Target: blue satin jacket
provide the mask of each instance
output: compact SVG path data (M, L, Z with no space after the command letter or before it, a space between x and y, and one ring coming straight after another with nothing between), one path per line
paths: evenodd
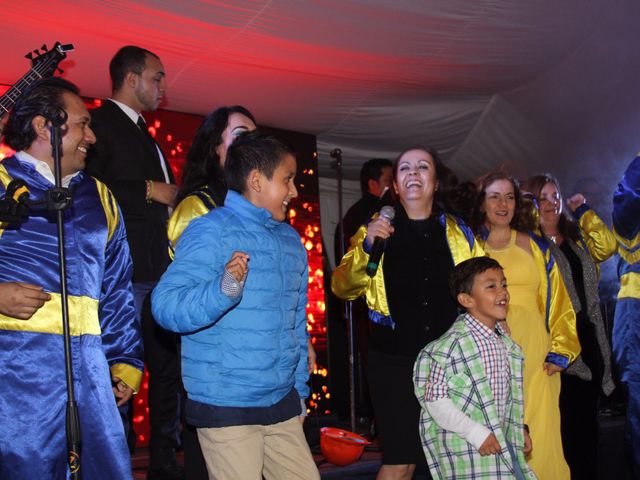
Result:
M81 470L84 478L131 478L130 457L112 389L111 376L118 376L136 391L139 387L144 364L140 330L136 317L131 286L132 265L120 212L114 198L103 184L81 172L71 180L72 204L64 213L64 227L72 358L75 392L81 424ZM65 426L66 391L59 276L57 229L54 212L32 210L29 218L21 224L0 223L0 282L23 282L41 286L53 297L28 320L19 320L0 314L0 450L0 478L36 478L59 479L68 477ZM52 185L29 164L11 156L0 163L0 195L12 179L22 179L28 185L32 200L39 200Z
M640 382L640 323L640 156L637 156L628 167L619 183L613 199L613 219L614 233L618 241L618 252L620 256L619 272L621 285L616 306L613 334L613 354L623 381L629 381Z

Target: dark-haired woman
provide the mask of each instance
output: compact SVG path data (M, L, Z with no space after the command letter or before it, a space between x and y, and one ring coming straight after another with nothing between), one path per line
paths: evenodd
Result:
M444 202L448 188L456 176L439 160L433 149L414 148L403 152L393 164L393 188L398 199L393 224L380 215L360 228L351 240L351 246L332 276L332 290L340 299L353 300L364 295L368 304L371 327L369 354L369 377L371 398L382 444L382 464L377 479L411 479L417 463L425 463L419 432L420 408L413 388L413 367L418 352L429 342L439 337L451 326L457 315L456 304L448 292L447 279L454 265L471 257L483 255L469 228L458 218L445 213ZM386 246L378 270L372 278L365 273L372 246L376 237L386 239Z
M561 385L560 403L563 449L573 480L597 479L598 411L598 401L601 389L608 396L614 387L611 375L611 353L600 309L598 293L598 263L603 262L615 253L617 245L614 235L593 210L589 208L584 197L580 193L567 200L567 205L577 219L577 224L563 214L563 203L557 180L549 174L531 177L526 184L526 189L538 199L540 230L550 242L551 250L568 291L576 314L578 335L581 347L581 355L561 376Z
M503 266L511 298L507 319L512 338L522 347L525 359L523 375L525 408L525 423L529 426L533 449L527 461L540 480L569 480L569 469L563 455L558 401L560 393L560 377L557 373L565 369L579 354L579 345L575 328L575 315L558 269L551 256L546 240L526 232L535 227L535 221L524 207L517 182L506 174L499 172L486 175L480 182L473 223L487 255L497 260Z
M173 258L173 249L182 233L191 220L204 214L219 205L223 204L227 190L224 179L223 170L227 150L235 138L244 132L252 131L257 128L253 115L245 108L241 106L225 106L217 109L210 113L203 121L197 131L193 142L189 150L186 163L182 175L182 182L176 198L177 205L168 222L168 236L171 246L170 253Z

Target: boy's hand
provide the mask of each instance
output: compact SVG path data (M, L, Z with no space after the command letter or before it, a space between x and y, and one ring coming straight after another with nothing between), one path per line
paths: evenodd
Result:
M133 394L133 389L127 385L117 376L112 376L112 382L113 386L112 388L115 396L117 400L117 407L121 406L128 402Z
M545 362L544 361L543 368L546 372L548 376L552 376L556 373L561 372L565 369L555 364L549 362Z
M235 251L232 255L231 260L226 264L225 268L238 282L242 282L246 276L248 271L248 267L249 255L243 252Z
M7 316L23 320L27 320L31 318L37 310L43 306L45 302L49 301L51 297L48 293L44 292L42 287L30 284L18 282L7 282L5 283L0 283L0 313Z
M309 374L312 374L315 368L317 357L316 353L310 338L308 340L308 368Z
M502 449L497 439L493 433L490 433L487 437L479 449L479 453L483 456L493 455L502 452Z
M525 445L523 449L523 452L525 456L529 456L532 450L532 442L531 438L527 429L525 427L524 431L524 435Z

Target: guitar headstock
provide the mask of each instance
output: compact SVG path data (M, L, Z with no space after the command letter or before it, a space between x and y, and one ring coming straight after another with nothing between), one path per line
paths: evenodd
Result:
M67 44L63 45L57 41L50 51L44 43L40 49L33 50L24 56L32 61L32 69L42 77L47 77L53 75L59 63L66 58L66 53L73 50L74 48L72 44Z

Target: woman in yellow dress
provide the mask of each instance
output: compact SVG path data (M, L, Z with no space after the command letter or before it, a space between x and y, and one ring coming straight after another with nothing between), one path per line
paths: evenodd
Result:
M559 372L565 369L581 352L576 331L576 319L569 297L545 240L526 231L535 226L529 210L524 207L517 182L503 173L494 173L484 177L480 183L473 222L486 254L495 259L503 266L511 297L507 322L512 337L522 348L525 356L524 375L525 423L529 426L533 449L528 459L529 464L540 480L570 480L570 472L563 454L560 426L559 398L561 385Z

